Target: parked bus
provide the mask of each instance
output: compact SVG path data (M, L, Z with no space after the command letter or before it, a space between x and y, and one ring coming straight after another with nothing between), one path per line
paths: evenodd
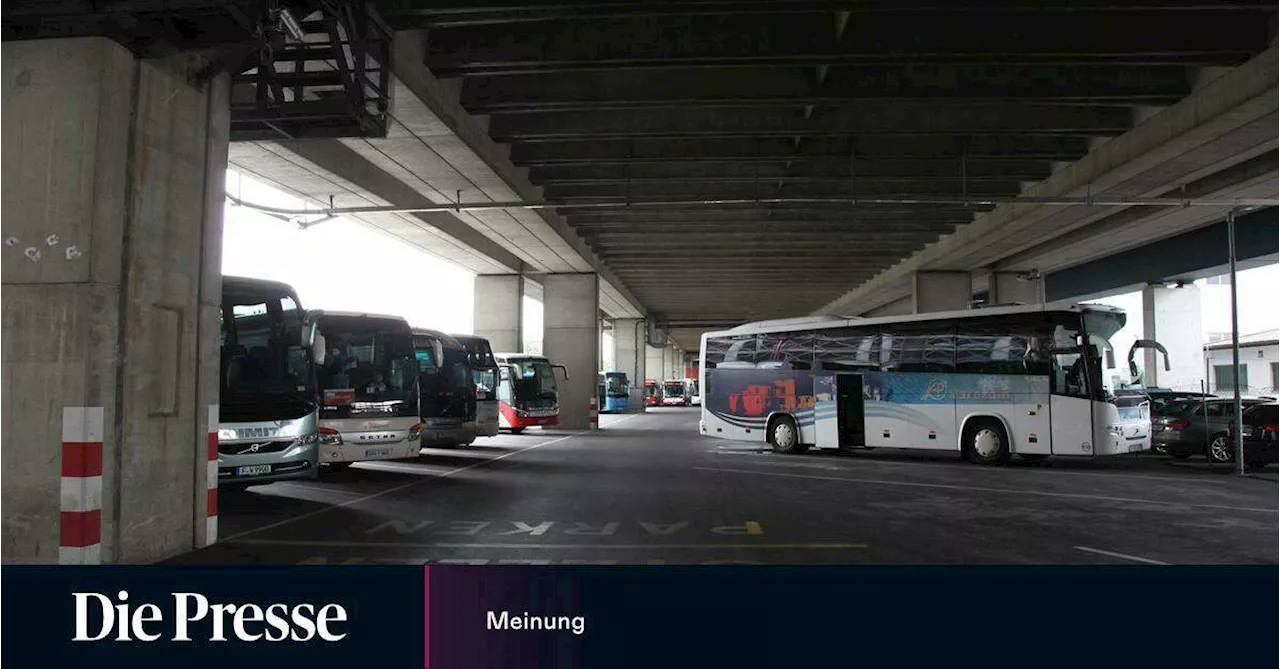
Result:
M412 331L404 318L357 313L317 311L308 313L308 321L316 323L329 351L319 374L323 405L320 417L320 461L334 470L344 469L355 461L409 458L418 456L420 431L418 385L419 366L415 355Z
M318 428L319 410L315 363L324 361L324 339L311 327L306 327L300 303L292 287L279 282L228 276L222 279L219 413L217 417L219 485L233 489L280 480L316 478L318 471Z
M516 353L500 353L495 356L499 366L498 398L500 417L500 427L517 434L532 426L553 426L558 424L558 387L552 368L561 366L551 364L546 357Z
M1115 367L1110 338L1126 324L1124 311L1104 306L1059 304L992 308L885 318L812 318L758 323L703 335L701 348L703 401L700 431L710 436L770 443L779 452L800 452L811 446L826 448L896 447L959 451L965 458L984 463L1003 463L1013 455L1038 458L1050 455L1099 456L1139 452L1150 449L1149 401L1143 396L1116 394L1115 377L1102 369Z
M683 380L667 380L663 382L661 404L664 406L688 406L688 388Z
M499 431L499 413L497 396L498 364L493 354L488 340L480 337L459 335L453 336L468 351L471 370L476 393L476 408L475 412L476 432L479 436L496 436Z
M600 372L599 377L599 391L598 408L601 413L625 412L629 407L629 400L630 384L625 372Z
M418 362L419 414L421 425L419 445L423 447L455 447L472 443L476 437L476 391L468 351L451 335L432 330L414 329L413 334L414 352Z
M660 404L661 396L661 391L655 379L645 379L644 384L644 400L645 406L656 406Z

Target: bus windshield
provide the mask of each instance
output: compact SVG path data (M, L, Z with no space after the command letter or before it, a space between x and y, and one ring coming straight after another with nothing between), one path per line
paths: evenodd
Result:
M1115 366L1120 362L1121 356L1117 354L1111 340L1126 324L1126 314L1103 311L1085 311L1083 317L1085 332L1088 336L1089 350L1092 359L1091 369L1095 372L1094 379L1101 387L1103 398L1116 396L1116 390L1135 386L1142 387L1142 379L1132 379L1128 369L1119 370L1119 376L1103 372L1103 363L1107 362L1109 367ZM1118 379L1128 379L1127 383Z
M551 365L545 360L531 360L527 359L512 361L513 372L512 383L515 399L520 402L537 400L555 399L557 388Z
M604 375L606 394L611 397L627 397L628 393L627 384L627 378L625 373L617 372L611 372Z
M663 392L666 397L679 397L684 395L684 384L677 382L673 383L669 382L663 384Z
M326 404L337 405L352 402L377 402L400 401L416 403L417 381L419 366L414 353L411 334L406 327L397 327L397 322L384 319L351 317L329 317L321 320L320 328L329 350L320 374L321 386L326 394Z
M256 402L266 395L310 401L315 393L308 352L300 343L302 321L301 312L295 300L289 295L231 294L224 296L221 318L221 398L224 403Z

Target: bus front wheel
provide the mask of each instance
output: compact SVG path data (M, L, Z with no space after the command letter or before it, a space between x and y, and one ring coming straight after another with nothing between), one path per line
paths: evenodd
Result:
M518 428L509 428L509 432L512 434L520 434L524 432L526 428L520 427Z
M800 443L798 430L793 419L788 416L782 416L772 420L768 428L767 437L774 450L781 453L795 453L803 451L803 447Z
M1010 457L1010 450L1007 436L1003 427L999 422L988 419L974 420L967 426L965 436L965 455L973 461L981 464L998 465L1007 463Z

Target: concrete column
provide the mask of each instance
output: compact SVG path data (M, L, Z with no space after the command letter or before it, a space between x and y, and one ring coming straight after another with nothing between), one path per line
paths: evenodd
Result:
M474 284L474 334L489 340L494 353L510 352L515 353L523 352L522 313L524 281L521 275L477 275Z
M1043 278L1031 280L1022 280L1018 278L1021 273L1013 272L991 272L988 276L988 284L989 304L1005 304L1012 303L1039 304L1045 302Z
M643 410L645 368L642 350L644 342L643 319L614 319L613 324L613 356L615 369L626 373L632 385L629 399L631 409Z
M1199 390L1199 383L1204 377L1204 361L1200 287L1190 284L1179 288L1169 288L1162 286L1148 286L1143 289L1143 309L1142 318L1143 338L1159 341L1168 350L1170 370L1165 372L1164 361L1158 351L1144 349L1142 360L1145 385L1167 387L1179 390ZM1116 351L1118 367L1127 368L1127 350Z
M958 271L922 271L914 273L912 282L913 288L912 305L913 313L925 313L968 309L972 299L972 281L968 272Z
M645 345L645 370L646 378L654 378L659 384L664 380L663 355L664 348L656 347Z
M560 397L560 426L571 429L587 429L589 425L589 400L597 395L600 337L598 326L598 276L590 273L575 274L547 274L544 281L544 329L543 352L553 363L565 366L569 379L559 381Z
M228 79L221 76L201 89L188 84L188 75L204 64L194 56L139 61L115 41L99 38L8 42L3 43L3 205L4 209L3 316L3 555L6 563L147 563L203 546L217 530L209 518L208 447L211 412L216 420L218 375L217 338L221 283L220 250L229 125Z

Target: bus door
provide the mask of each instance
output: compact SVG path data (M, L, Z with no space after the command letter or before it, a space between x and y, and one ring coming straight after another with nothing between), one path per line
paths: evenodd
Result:
M837 374L836 379L837 418L839 429L839 446L843 448L866 446L865 427L863 378L861 374Z
M843 448L860 447L866 445L863 397L863 378L861 374L830 373L832 374L814 374L815 418L815 445L820 448Z

